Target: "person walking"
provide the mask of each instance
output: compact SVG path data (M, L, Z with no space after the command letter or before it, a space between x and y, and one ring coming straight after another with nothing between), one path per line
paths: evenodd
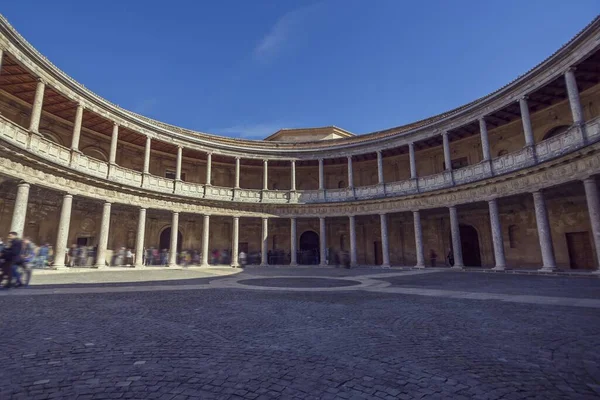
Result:
M4 261L3 268L3 275L7 277L7 282L4 288L10 288L12 285L12 280L14 276L16 279L16 287L22 286L20 274L18 270L18 266L21 262L22 242L19 238L17 233L13 231L8 233L8 242L2 253L1 257Z

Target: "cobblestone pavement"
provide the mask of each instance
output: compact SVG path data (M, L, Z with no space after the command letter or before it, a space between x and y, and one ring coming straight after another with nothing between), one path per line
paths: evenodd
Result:
M236 275L237 281L250 280L267 285L312 286L314 291L258 290L211 288L212 282L231 278L197 276L188 271L186 279L208 279L203 290L154 291L138 278L145 291L119 292L116 287L100 287L104 293L48 294L33 295L35 287L0 295L0 328L2 344L0 355L0 399L101 399L124 398L161 399L309 399L438 399L591 399L600 397L600 313L594 308L409 295L329 286L335 278L364 281L361 275L394 281L388 288L416 287L449 290L477 290L484 274L447 272L390 276L390 270L275 270L255 269ZM530 295L547 295L546 287L560 287L562 296L576 298L584 290L600 289L599 278L555 278L515 275L490 276L484 291L502 293L503 287ZM56 279L44 278L43 285L66 284L57 274ZM102 285L102 272L98 272L89 286ZM152 279L157 285L167 280L161 272ZM281 280L273 285L272 277Z

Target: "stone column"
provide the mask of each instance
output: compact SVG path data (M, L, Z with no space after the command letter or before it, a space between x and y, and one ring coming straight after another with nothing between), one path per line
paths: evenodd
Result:
M414 143L409 143L408 148L409 146L409 151L410 171L410 175L411 179L416 179L417 177L416 161Z
M3 51L4 50L0 49L0 76L2 73L2 69L3 55Z
M212 153L207 153L206 173L205 184L207 185L211 185L212 183L211 177L212 161Z
M96 262L96 268L106 268L106 254L109 234L111 214L111 203L105 201L103 208L99 239L99 242L97 247Z
M263 160L263 190L267 190L268 188L268 160L264 159L266 160Z
M151 151L151 140L152 140L150 136L147 136L146 139L145 152L144 156L144 160L143 173L145 174L149 174L150 157Z
M182 146L178 146L177 151L176 169L175 180L177 181L181 181L182 158Z
M201 266L209 266L208 262L209 250L209 235L210 215L204 215L203 220L202 246L202 255Z
M290 232L290 237L291 251L290 249L291 257L290 266L297 266L297 221L295 217L291 217L293 218L290 218L291 223L290 226L291 227Z
M231 265L233 267L239 267L239 217L235 216L233 217L232 236L232 244Z
M456 206L449 206L450 215L451 231L453 252L454 258L454 264L453 268L460 269L464 268L464 264L462 254L462 247L460 233L459 221Z
M78 103L76 113L73 130L71 149L75 151L79 151L80 134L81 132L83 113L83 105Z
M357 266L357 256L356 233L356 223L354 215L349 215L350 250L350 262L351 266Z
M21 237L23 236L26 217L28 202L28 198L30 186L28 183L22 183L17 184L17 191L14 205L10 231L15 232Z
M556 266L550 226L544 197L542 192L536 190L533 194L536 221L542 257L543 265L540 271L552 271L556 269Z
M525 138L525 146L531 146L535 145L535 141L532 128L528 104L527 102L528 96L524 96L519 99L519 103L524 134Z
M319 224L320 254L320 266L327 266L327 251L326 228L326 222L325 217L319 217Z
M109 158L109 164L116 164L116 158L118 141L119 131L119 125L116 123L114 123L113 126Z
M479 121L482 150L483 161L491 161L491 155L487 127L486 122L484 118L480 118Z
M60 217L58 228L56 245L54 251L54 257L53 266L58 269L66 268L65 261L66 250L68 245L68 237L71 217L72 201L73 196L69 194L64 194L63 199Z
M444 161L446 170L450 171L452 170L451 157L449 140L448 136L448 132L444 132L442 133L443 143Z
M580 101L579 93L574 72L576 68L569 68L565 73L565 80L568 94L569 102L571 109L574 125L580 125L584 123L584 119L583 112Z
M498 208L497 199L493 199L489 201L488 200L491 229L495 260L495 265L494 270L504 270L506 267L506 262L505 257L504 246Z
M240 174L241 162L240 157L235 157L235 183L234 188L239 189L240 187Z
M318 161L319 165L319 190L323 190L325 189L325 185L324 166L324 161L321 157Z
M353 174L352 157L353 156L347 156L348 164L348 188L354 188Z
M596 180L592 177L583 180L591 226L592 232L592 236L595 248L597 260L596 270L600 272L600 202Z
M387 219L387 215L383 212L380 216L381 241L382 243L382 256L383 260L382 267L390 267L389 241L388 234Z
M39 133L39 127L42 111L44 97L45 83L40 79L38 79L34 100L31 113L30 123L29 130L34 133Z
M295 160L291 160L291 191L296 191L296 162Z
M145 232L146 222L146 208L140 208L139 213L137 233L136 239L135 258L135 267L139 268L144 266L143 258L144 256Z
M384 175L383 164L382 151L377 151L377 158L378 178L378 183L380 184L384 184Z
M168 263L168 267L177 267L177 260L178 238L178 232L179 212L172 212L172 219L171 230L170 245Z
M264 217L262 217L262 221L261 244L261 266L265 266L268 265L268 257L267 259L268 251L268 218Z
M425 263L423 243L422 232L422 228L420 216L420 210L415 210L417 211L413 211L414 227L415 238L416 254L417 259L416 268L425 268Z

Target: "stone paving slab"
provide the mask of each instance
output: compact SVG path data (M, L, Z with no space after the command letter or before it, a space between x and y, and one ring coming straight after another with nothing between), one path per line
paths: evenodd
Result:
M197 291L139 292L0 297L3 349L0 353L0 399L41 398L257 399L281 398L320 399L405 399L428 398L461 399L588 399L597 398L600 385L600 314L594 309L548 305L496 302L357 291L321 292L296 292L223 289L210 289Z
M426 275L398 276L382 277L381 279L396 286L415 288L450 290L465 292L496 293L501 294L524 295L600 299L600 280L595 274L583 277L519 275L476 273L459 273L451 271L443 271Z

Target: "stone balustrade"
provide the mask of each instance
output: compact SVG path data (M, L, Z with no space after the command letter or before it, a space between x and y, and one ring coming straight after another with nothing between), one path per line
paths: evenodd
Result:
M287 203L302 204L333 202L341 202L403 196L449 188L456 185L466 184L505 174L562 156L600 140L600 116L581 125L574 125L566 132L515 152L500 156L490 161L485 161L458 169L402 181L351 188L294 191L233 188L178 181L136 171L89 157L48 140L0 116L0 139L16 147L24 149L33 155L63 167L97 178L105 179L125 186L138 187L152 191L190 197L230 202L234 201L256 203L283 204Z

